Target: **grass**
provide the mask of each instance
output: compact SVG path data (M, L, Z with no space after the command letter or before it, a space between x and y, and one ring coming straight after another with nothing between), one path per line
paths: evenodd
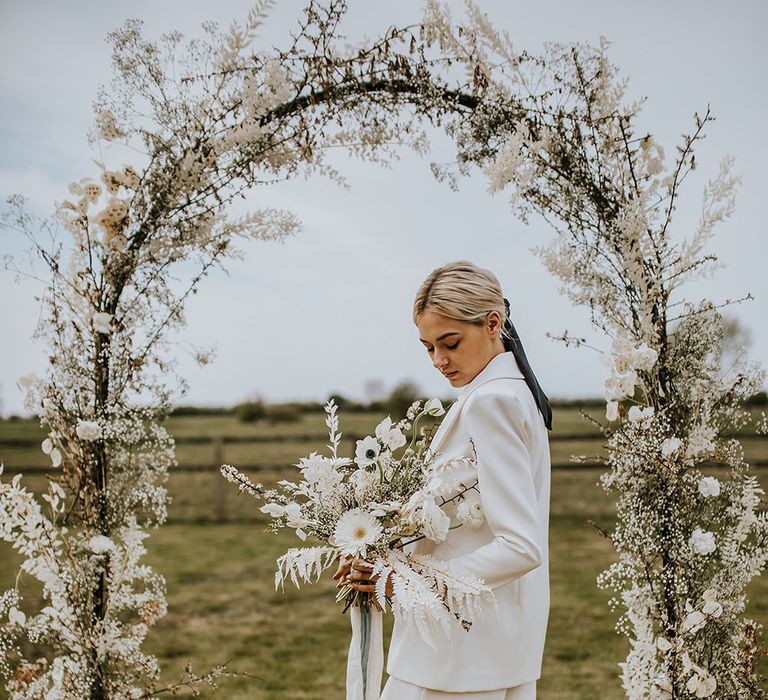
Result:
M231 668L258 678L221 678L218 691L204 689L200 697L235 700L343 698L346 655L349 642L349 620L332 601L335 590L329 569L319 582L299 590L290 585L284 593L274 590L274 560L289 547L301 544L290 531L275 535L265 530L267 520L255 500L240 494L213 470L199 473L172 472L167 486L172 499L167 523L148 537L146 562L166 577L169 612L150 632L145 649L159 657L166 685L180 678L187 661L199 674L227 660ZM544 700L623 699L617 663L625 659L629 643L613 630L617 615L608 609L609 592L597 589L594 578L614 560L611 545L584 522L588 517L607 530L614 524L614 501L598 486L599 469L555 470L552 476L550 535L551 606L544 662L537 695ZM240 430L230 417L177 419L173 434L200 434L206 429ZM759 577L750 584L747 613L759 622L768 622L768 577ZM6 543L0 543L0 591L14 584L19 559ZM309 444L285 443L288 465L313 448ZM291 475L291 468L258 474L264 485ZM26 610L34 610L38 602L34 587L26 576L21 580L28 593ZM45 477L32 474L23 481L39 491ZM363 416L355 428L364 433L376 420ZM385 619L385 650L389 643L392 619ZM764 441L744 441L753 445L766 456ZM324 427L321 420L309 427L320 435ZM577 440L564 449L580 453ZM768 664L763 663L762 672L768 674ZM308 432L307 424L296 432Z

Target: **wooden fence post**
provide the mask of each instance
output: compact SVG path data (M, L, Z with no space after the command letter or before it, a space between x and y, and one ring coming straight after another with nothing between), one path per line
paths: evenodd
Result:
M212 438L213 458L213 466L217 479L215 512L217 521L222 522L228 520L227 505L227 498L228 490L226 481L219 473L219 466L224 463L224 455L223 442L221 436L216 436Z

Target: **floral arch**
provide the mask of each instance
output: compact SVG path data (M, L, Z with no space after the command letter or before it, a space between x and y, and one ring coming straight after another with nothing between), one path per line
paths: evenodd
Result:
M136 20L113 32L114 82L98 96L92 141L128 143L142 153L132 165L117 169L100 162L100 183L86 177L70 186L70 196L49 221L32 221L21 197L10 198L3 224L28 233L64 225L72 243L36 249L51 271L40 335L50 350L51 366L45 378L27 378L28 401L50 434L42 446L58 472L43 503L28 496L18 477L0 482L1 535L25 555L24 569L42 582L49 605L27 620L16 588L0 596L2 670L12 697L124 698L154 695L158 662L141 649L148 628L166 612L162 577L141 563L146 529L162 524L166 515L165 479L174 460L174 443L160 423L170 409L168 333L184 324L184 303L210 269L237 254L236 239L283 239L301 226L292 213L267 208L233 220L226 208L247 189L300 174L321 174L343 183L343 176L323 160L330 146L377 163L393 158L398 143L425 153L425 123L442 127L457 146L454 165L432 164L434 175L451 186L478 167L493 191L508 190L516 216L544 216L558 235L536 252L574 303L589 306L592 323L611 339L611 374L605 385L608 456L601 484L617 498L617 526L610 534L618 559L597 581L616 592L615 604L623 608L617 627L633 641L621 677L627 697L758 697L756 622L743 618L745 585L763 569L768 555L768 523L760 486L748 468L739 443L720 434L748 420L742 402L761 387L765 372L744 360L734 375L720 376L717 353L723 330L717 304L705 299L671 312L670 293L715 263L705 246L716 224L731 213L736 182L728 157L706 189L700 228L679 244L668 233L681 184L695 165L694 148L711 116L699 116L666 166L664 148L649 135L635 133L640 102L625 103L625 84L607 58L607 40L598 46L550 44L540 56L515 50L508 33L497 30L471 1L464 20L456 24L443 4L428 0L421 24L388 29L378 41L347 47L339 40L345 2L308 3L295 34L283 49L257 50L253 45L270 3L264 2L224 32L205 24L203 38L187 41L172 31L156 43L145 38ZM166 275L176 264L192 260L200 266L183 292L171 290ZM23 641L53 649L50 660L13 655ZM713 461L729 468L727 481L703 476L699 466Z

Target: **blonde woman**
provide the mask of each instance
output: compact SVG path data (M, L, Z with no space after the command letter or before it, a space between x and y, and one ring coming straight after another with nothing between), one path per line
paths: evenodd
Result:
M548 529L550 485L550 458L547 429L551 429L551 408L531 369L509 315L509 305L494 274L467 261L459 261L434 270L420 286L414 303L413 320L433 365L459 393L431 441L430 450L442 461L475 454L478 466L461 475L463 483L478 483L463 505L453 500L444 507L457 527L440 544L423 539L410 545L412 551L459 563L493 589L500 614L488 605L469 631L457 629L452 637L436 638L436 650L427 645L413 626L396 617L387 662L388 679L380 700L530 700L536 697L536 681L540 676L549 609ZM370 578L370 568L363 561L352 568L342 563L334 577L346 579L361 591L373 591L375 579ZM465 509L458 520L457 507Z

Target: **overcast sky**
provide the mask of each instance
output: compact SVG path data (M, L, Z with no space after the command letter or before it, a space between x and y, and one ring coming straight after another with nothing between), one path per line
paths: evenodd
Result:
M462 180L458 194L433 179L428 162L452 160L451 144L437 135L431 157L423 160L407 152L390 168L336 159L352 185L350 193L322 178L290 182L252 193L251 205L289 207L303 220L303 232L285 242L249 244L246 259L208 277L188 307L188 328L179 339L180 370L191 385L185 403L228 404L259 394L270 400L325 399L332 391L363 399L367 380L379 379L387 390L405 378L417 382L425 395L449 396L454 392L432 366L411 320L412 299L421 281L433 268L457 259L469 259L496 272L512 307L513 319L544 391L551 397L600 396L605 372L596 351L568 349L546 337L545 333L580 335L602 349L610 343L591 329L586 311L572 306L529 248L552 237L552 231L536 220L526 227L511 215L505 194L489 196L482 176ZM768 305L765 164L768 160L765 132L768 5L760 0L728 2L697 0L665 1L480 0L479 5L497 25L508 29L518 48L538 51L547 40L597 42L602 33L612 42L608 55L629 79L628 97L648 96L639 123L664 145L669 165L682 134L692 132L694 111L703 114L709 104L715 117L697 151L698 170L688 179L676 213L675 235L690 235L699 220L702 189L726 153L736 155L736 172L742 176L734 216L718 228L711 249L727 267L683 290L687 299L712 298L717 304L752 293L755 299L728 308L751 333L750 355L764 364L768 356ZM85 137L97 88L109 79L111 67L105 35L129 17L141 18L152 38L172 29L195 35L201 22L210 18L224 25L246 14L251 4L234 0L134 0L130 3L38 0L0 0L0 194L24 193L34 212L45 216L72 180L97 175ZM35 284L15 282L9 273L0 271L0 298L3 339L0 345L0 413L22 412L17 377L44 368L44 349L30 340L38 313ZM350 39L379 36L391 25L419 21L422 4L405 0L351 0L345 30ZM304 5L301 0L278 0L261 40L282 44ZM217 360L199 369L187 354L189 344L217 347ZM19 250L22 241L2 232L0 254ZM459 14L463 3L451 2Z

